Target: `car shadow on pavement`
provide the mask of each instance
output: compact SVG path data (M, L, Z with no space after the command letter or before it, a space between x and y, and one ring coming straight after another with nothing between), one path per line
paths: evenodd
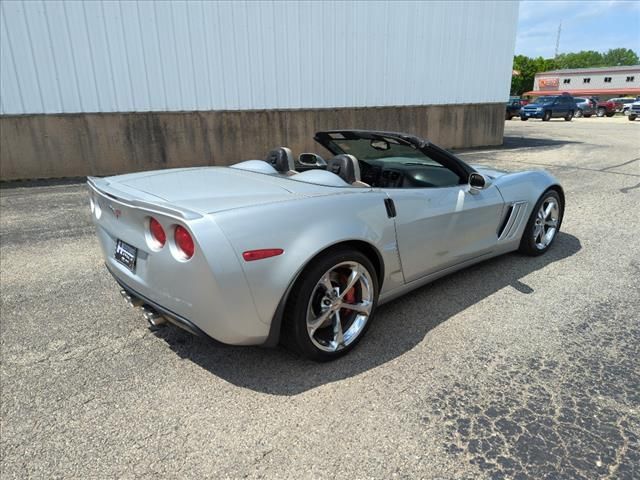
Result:
M521 281L527 275L576 254L581 248L579 239L569 234L559 233L553 246L546 254L538 257L528 257L514 252L489 260L443 278L380 307L367 335L353 351L338 360L328 363L316 363L298 357L282 348L236 347L221 345L209 340L193 336L173 326L169 326L156 332L180 357L192 361L213 374L235 385L274 395L295 395L322 385L358 375L403 355L424 340L430 331L453 316L507 286L511 286L518 292L514 295L531 294L534 290Z

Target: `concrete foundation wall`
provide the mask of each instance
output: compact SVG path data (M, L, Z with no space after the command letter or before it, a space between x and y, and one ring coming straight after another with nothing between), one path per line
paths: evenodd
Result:
M0 180L73 177L92 175L108 175L154 169L211 165L226 165L249 159L262 159L271 148L287 145L296 154L307 151L328 154L312 140L317 130L344 128L374 129L406 132L427 138L445 148L455 148L502 144L504 128L504 103L488 104L289 110L117 113L96 113L0 116Z

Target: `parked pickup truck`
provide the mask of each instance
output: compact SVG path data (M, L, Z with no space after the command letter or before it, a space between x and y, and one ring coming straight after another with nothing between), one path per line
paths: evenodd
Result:
M605 116L610 117L614 116L619 107L621 108L616 102L610 100L606 101L598 101L596 108L596 115L599 117L603 117Z
M571 121L575 113L577 107L574 99L571 95L565 94L560 95L548 96L542 96L533 102L523 107L520 111L520 117L523 122L531 118L539 118L545 121L559 117L564 118L565 121Z
M640 101L635 101L637 102L632 103L629 110L628 117L627 117L629 121L633 121L637 119L636 118L640 117Z

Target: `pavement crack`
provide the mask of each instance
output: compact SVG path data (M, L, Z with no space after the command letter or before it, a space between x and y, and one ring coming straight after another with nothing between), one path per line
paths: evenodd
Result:
M615 165L602 168L600 171L604 171L612 169L617 168L628 165L636 161L640 161L640 157L638 157L625 162Z
M627 187L621 188L620 191L622 193L627 193L631 190L633 190L639 188L640 188L640 183L637 184L629 187Z
M615 463L609 467L609 474L604 478L616 478L620 466L622 462L626 457L629 446L629 437L625 434L625 430L622 424L624 417L622 417L617 420L616 425L618 429L623 440L622 444L620 446L616 451Z

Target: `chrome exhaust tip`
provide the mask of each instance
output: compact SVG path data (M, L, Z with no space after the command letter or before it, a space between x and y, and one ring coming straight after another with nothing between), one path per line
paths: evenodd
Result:
M167 319L163 316L157 312L146 307L143 307L143 315L149 324L151 328L156 329L167 324Z
M120 293L125 300L130 306L135 307L141 307L144 318L148 321L149 325L152 330L156 330L168 323L167 319L163 316L154 310L144 304L144 301L138 298L131 295L125 290L121 288Z
M130 306L134 307L138 307L142 306L144 302L140 299L135 297L132 297L126 290L122 289L120 293L125 300Z

